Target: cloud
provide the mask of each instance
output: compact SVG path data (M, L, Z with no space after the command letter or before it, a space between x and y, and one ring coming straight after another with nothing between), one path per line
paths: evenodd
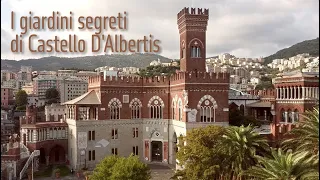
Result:
M11 25L10 16L11 11L16 12L16 17L27 15L31 9L34 15L42 16L49 16L54 11L58 11L62 14L68 14L71 10L76 18L79 16L114 16L121 12L128 11L128 31L123 34L128 39L140 39L151 34L157 39L161 39L161 45L162 49L161 54L170 58L179 58L179 34L176 20L177 14L183 7L188 7L192 5L196 7L209 8L210 14L207 31L207 57L227 52L232 53L239 57L255 57L266 56L276 52L276 51L294 44L301 41L315 38L319 36L319 1L313 0L229 0L221 0L217 1L207 0L199 1L173 0L136 0L138 1L124 0L115 1L107 0L57 0L53 1L41 0L3 0L1 8L1 22L2 28L1 39L1 58L10 58L21 59L36 56L26 52L21 55L13 54L8 47L10 47L10 42L18 32L10 29ZM50 38L57 36L63 38L67 37L69 33L56 31L54 32L47 31L45 32L37 32L41 38ZM74 31L79 37L88 41L88 47L91 43L91 36L92 32L85 32L76 30ZM73 54L74 57L80 54ZM85 55L91 55L89 52Z

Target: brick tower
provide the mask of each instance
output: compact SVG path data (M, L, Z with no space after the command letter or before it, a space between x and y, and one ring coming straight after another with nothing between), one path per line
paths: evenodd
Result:
M205 67L206 51L206 36L207 24L209 17L209 9L194 8L188 9L190 8L184 8L178 13L177 18L177 22L179 30L180 36L180 67L181 71L189 71L187 72L193 71L204 72L206 71Z

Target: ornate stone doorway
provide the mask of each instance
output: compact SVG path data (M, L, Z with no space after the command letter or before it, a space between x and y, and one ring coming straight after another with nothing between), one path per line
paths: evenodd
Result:
M163 146L161 141L152 141L151 144L151 161L155 161L162 162L163 152L162 148Z

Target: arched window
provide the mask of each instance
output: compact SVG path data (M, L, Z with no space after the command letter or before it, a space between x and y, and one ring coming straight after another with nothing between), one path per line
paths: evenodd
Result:
M61 137L64 138L66 137L66 132L65 128L62 128Z
M293 113L291 109L289 109L288 112L288 123L292 123L293 121Z
M285 122L286 117L284 116L286 116L285 113L284 109L281 109L280 114L281 112L281 117L280 121L283 122Z
M200 122L216 122L216 109L218 108L217 103L214 98L210 95L204 95L199 101L197 106L200 111Z
M201 57L201 50L199 46L191 46L191 57Z
M163 113L164 103L162 99L158 96L153 96L150 100L149 99L148 106L150 114L150 118L155 119L162 119L163 117Z
M53 131L53 139L56 139L57 137L57 128L54 128Z
M136 119L141 118L141 109L142 105L141 101L137 98L133 98L129 105L129 106L131 109L131 119Z
M114 98L110 100L108 104L108 107L110 111L110 119L120 119L120 110L122 107L122 105L119 99L115 98Z
M172 119L175 119L176 118L176 114L174 113L176 113L175 109L176 111L176 103L175 98L172 102Z
M293 115L294 122L299 121L299 112L296 108L294 111L294 117Z
M204 45L203 44L199 39L195 38L191 40L188 46L190 49L191 57L201 57L201 48L204 48Z
M181 49L181 59L184 58L184 49Z
M182 105L182 101L179 97L178 104L178 111L179 115L178 120L181 121L182 121L182 109L183 111Z

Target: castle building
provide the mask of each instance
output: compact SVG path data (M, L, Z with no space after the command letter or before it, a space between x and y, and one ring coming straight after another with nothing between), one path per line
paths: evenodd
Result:
M274 141L278 141L284 138L285 133L289 131L295 127L295 122L303 119L303 116L301 116L304 112L312 110L316 105L319 100L319 72L311 73L313 72L301 72L297 73L291 74L286 74L281 77L274 79L275 94L276 102L274 109L276 115L274 121L274 126L272 130L274 135Z
M109 155L115 154L126 157L132 153L138 156L145 162L158 162L175 165L176 161L176 145L178 136L185 135L190 129L210 125L228 126L228 107L229 73L207 73L205 69L206 49L206 30L209 13L208 9L183 8L177 15L177 20L180 36L180 51L181 67L180 71L169 77L151 77L153 78L108 76L102 74L89 78L88 92L79 97L63 103L66 107L66 122L68 126L68 132L67 136L68 142L67 157L72 168L77 169L85 167L90 169L95 167L100 160Z

